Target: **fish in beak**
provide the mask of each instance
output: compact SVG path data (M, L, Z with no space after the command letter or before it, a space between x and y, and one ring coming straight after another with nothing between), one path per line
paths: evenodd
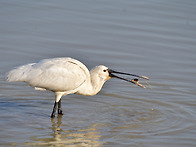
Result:
M138 78L149 80L149 78L145 76L141 76L133 74L121 72L116 71L109 69L108 68L109 76L110 78L114 78L112 77L116 78L129 82L134 84L140 87L145 88L147 88L145 86L139 83L139 79ZM136 78L131 80L121 77L117 76L116 74L128 75L129 76L138 77Z

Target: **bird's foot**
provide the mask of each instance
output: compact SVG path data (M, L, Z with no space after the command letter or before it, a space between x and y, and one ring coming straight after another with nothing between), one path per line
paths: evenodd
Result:
M55 116L55 114L53 112L51 115L51 118L54 118Z
M60 109L58 109L58 114L63 115L63 111Z

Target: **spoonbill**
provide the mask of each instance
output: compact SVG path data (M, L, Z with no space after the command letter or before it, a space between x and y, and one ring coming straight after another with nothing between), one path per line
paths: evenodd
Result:
M32 63L20 66L8 72L7 77L8 82L25 82L29 85L35 88L35 90L47 90L51 91L55 93L55 101L51 117L55 117L55 115L58 105L58 114L63 114L61 106L61 97L70 94L76 94L90 96L96 95L101 89L104 83L112 77L127 81L139 86L145 88L142 84L139 84L139 79L134 79L130 80L120 77L114 74L120 74L132 76L139 78L142 78L148 80L149 78L145 76L142 76L126 73L114 71L103 65L95 66L90 72L85 65L79 61L75 59L68 57L64 57L60 58L44 59L36 63Z

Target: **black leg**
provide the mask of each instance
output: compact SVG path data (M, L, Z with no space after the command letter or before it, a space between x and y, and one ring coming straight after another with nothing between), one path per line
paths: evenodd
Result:
M55 117L55 115L57 107L57 102L55 101L53 109L51 116L51 117Z
M58 103L58 114L64 115L63 114L61 106L61 98Z

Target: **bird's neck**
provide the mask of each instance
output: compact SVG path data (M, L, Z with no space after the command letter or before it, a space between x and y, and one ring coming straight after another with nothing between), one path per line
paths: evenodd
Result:
M105 81L104 80L100 80L100 78L96 75L91 74L89 80L84 83L81 87L76 93L76 94L85 95L92 96L97 94L101 89Z

